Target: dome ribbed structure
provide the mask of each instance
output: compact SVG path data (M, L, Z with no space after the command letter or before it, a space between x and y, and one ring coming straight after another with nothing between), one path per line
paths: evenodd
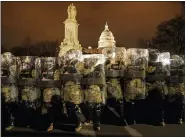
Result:
M99 40L98 44L98 48L104 48L111 47L115 47L116 41L115 43L114 37L111 31L109 30L107 22L106 22L104 31L102 32L100 37Z

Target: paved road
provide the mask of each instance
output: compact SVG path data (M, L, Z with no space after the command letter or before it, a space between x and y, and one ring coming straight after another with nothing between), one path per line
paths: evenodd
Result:
M77 133L71 130L74 128L68 128L64 129L63 127L59 127L62 129L55 129L51 132L39 131L35 131L31 129L27 128L18 128L16 127L7 133L9 134L5 136L7 137L11 135L16 136L22 136L26 137L33 136L54 136L58 137L65 136L82 136L101 137L107 136L114 137L118 137L116 136L123 137L185 137L185 124L180 125L170 124L168 126L168 124L164 127L148 125L141 124L138 124L129 126L124 127L111 125L101 125L101 130L96 132L93 130L92 125L86 126L85 126ZM71 125L67 125L70 127L71 127Z

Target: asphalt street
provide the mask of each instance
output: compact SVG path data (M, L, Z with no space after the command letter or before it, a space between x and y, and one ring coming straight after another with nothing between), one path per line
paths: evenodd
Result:
M132 125L123 127L122 126L106 125L101 124L101 130L99 131L94 131L92 127L92 125L85 126L84 124L83 128L78 132L74 132L73 129L74 128L73 125L65 125L57 126L54 130L50 132L42 131L36 131L32 129L28 128L26 128L14 127L12 130L5 133L4 137L14 136L18 137L19 136L25 137L38 136L54 136L59 137L64 136L68 137L75 136L104 137L104 136L117 137L117 136L122 137L185 137L185 123L181 125L173 124L168 124L165 126L164 127L156 126L141 124Z

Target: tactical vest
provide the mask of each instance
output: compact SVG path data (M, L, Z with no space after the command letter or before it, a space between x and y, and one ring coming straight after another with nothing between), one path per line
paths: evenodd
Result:
M64 93L63 97L64 95L64 101L67 102L74 103L72 104L78 105L82 103L83 99L83 91L81 89L80 85L76 85L75 83L71 81L68 81L64 86L63 93L64 91L63 95ZM71 84L69 83L71 82Z
M154 89L158 89L158 91L159 91L164 95L166 95L168 93L168 89L166 83L167 79L168 81L169 75L164 71L163 70L162 66L163 67L161 62L149 62L149 64L147 70L147 75L146 80L147 84L146 89L147 89L147 93Z
M72 104L78 105L82 103L83 99L83 92L80 85L81 80L83 76L81 74L77 73L77 71L74 65L72 66L68 66L70 65L66 66L64 72L61 77L62 81L62 84L64 88L63 87L63 92L61 96L63 97L65 102L74 103ZM67 71L67 75L66 73Z
M107 81L107 97L110 98L115 98L117 100L123 99L123 94L121 86L120 81L119 79L111 78L108 80Z
M176 94L183 95L184 97L185 91L185 75L184 71L185 71L183 68L183 65L182 65L178 67L173 66L173 67L171 66L170 72L170 76L167 82L168 84L168 95L171 95L172 96Z
M85 86L86 87L84 93L85 91L85 101L91 103L105 103L105 91L106 81L104 69L104 65L98 65L93 72L89 73L88 75L84 76L81 82L81 84Z

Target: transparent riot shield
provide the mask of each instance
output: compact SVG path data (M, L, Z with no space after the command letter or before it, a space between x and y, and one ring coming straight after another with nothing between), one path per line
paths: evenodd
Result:
M17 58L9 52L7 52L1 55L1 80L2 86L1 84L2 91L1 91L3 96L5 97L5 101L7 102L11 101L9 102L14 102L18 101L18 97L17 80Z
M105 93L106 87L105 88L106 83L105 76L105 72L104 68L105 58L103 54L86 54L88 55L83 55L83 60L84 66L83 64L83 69L82 74L83 72L83 78L81 82L82 86L83 85L85 96L84 103L86 104L87 108L87 123L90 123L88 122L93 121L93 124L94 128L99 130L100 128L100 124L101 108L102 104L105 104L105 97L106 91Z
M39 77L40 73L39 65L40 61L40 59L38 57L34 56L20 56L22 57L17 57L18 59L18 66L19 83L21 99L20 101L24 104L27 102L30 102L30 106L26 106L29 107L34 106L34 108L38 107L40 106L36 106L39 105L40 94L41 94L39 89L36 85L36 83ZM33 105L34 103L35 105Z
M40 79L41 79L39 84L43 94L43 102L46 103L50 103L50 101L54 101L54 102L57 100L51 100L54 99L53 96L60 96L60 92L61 84L60 80L61 74L58 63L58 58L54 57L42 57L41 60L41 67L40 65L41 70L41 74Z
M170 53L168 52L164 52L160 53L159 51L154 49L150 49L149 52L150 55L155 55L155 59L151 58L149 58L149 61L147 71L146 69L147 75L146 82L147 82L146 86L147 96L147 103L146 101L148 111L147 120L153 124L159 124L162 126L164 126L164 115L165 97L168 91L167 84L166 84L168 76L170 75ZM153 118L153 119L151 118L152 116Z
M80 84L81 76L82 78L81 73L81 71L83 66L82 61L82 52L79 50L70 50L64 55L66 56L61 57L60 60L60 64L62 64L61 68L62 72L61 71L62 75L62 80L63 86L66 82L70 81L73 81L78 84Z
M166 115L165 119L169 122L182 124L183 115L184 105L184 96L185 88L184 73L183 66L185 63L182 57L178 55L173 55L171 56L170 71L170 77L168 83L168 93L166 97L167 105Z
M160 53L158 58L158 62L161 62L162 64L162 69L161 67L162 73L163 73L167 76L171 75L170 74L170 53L168 52L163 52L161 53Z
M82 92L81 88L80 83L82 76L80 72L81 72L82 62L82 52L79 50L69 50L65 55L61 61L60 59L60 61L62 65L61 67L63 72L62 73L62 81L63 89L61 95L65 102L69 102L74 103L76 102L78 104L83 101L82 100L81 94L82 95L81 91ZM74 99L74 101L72 97L74 93L76 96ZM72 89L79 89L75 92L76 91ZM69 84L69 83L73 83L74 84Z
M145 71L148 65L148 55L149 57L148 50L146 49L140 49L132 48L127 50L127 57L126 61L127 67L127 73L126 80L127 78L125 85L125 97L126 101L130 101L128 100L129 98L131 99L133 98L134 100L137 99L144 99L145 97L145 80L144 82L145 76L146 76ZM127 95L132 95L134 94L134 98L131 96L132 97L127 97Z
M19 66L19 79L31 79L35 80L39 78L40 69L39 71L38 66L38 64L40 61L38 57L34 56L20 56L22 57L17 57L19 58L18 62Z
M42 81L56 80L60 80L60 70L58 66L58 61L57 59L59 58L53 57L45 57L41 58L41 77Z
M18 82L20 94L19 107L20 111L19 118L18 118L21 124L22 124L25 126L33 126L36 122L37 110L40 108L41 104L40 98L41 96L41 92L38 86L37 85L37 80L39 79L40 71L39 66L40 60L41 59L36 56L19 56L18 58L17 56L18 64ZM34 120L30 120L29 117L34 117ZM24 116L26 117L23 117Z
M113 119L113 122L110 121L110 123L114 123L115 122L123 124L123 119L122 119L124 114L122 113L124 112L123 107L123 91L122 89L123 85L122 83L124 79L124 74L126 67L126 49L123 47L117 47L113 48L104 48L102 51L106 59L105 66L106 81L107 87L107 99L106 97L107 104L106 102L107 109L105 109L106 113L106 116L110 111L111 115L109 117L113 116L112 115L112 113L114 117L110 118ZM109 121L104 120L106 124ZM119 122L118 120L119 117Z
M18 95L17 78L17 59L12 53L8 52L1 54L1 90L2 108L3 112L2 113L3 123L3 127L6 127L6 130L10 130L13 128L14 124L16 109L18 107L16 107L18 100Z
M119 47L115 48L107 48L103 49L102 53L103 53L106 59L105 63L105 67L107 86L107 97L110 98L116 98L114 99L119 100L123 98L121 86L120 81L124 76L124 72L126 67L126 49L123 47Z
M12 53L8 52L4 53L1 55L1 75L2 79L4 77L6 78L11 77L15 79L16 79L17 75L17 59Z
M101 102L104 103L105 103L105 91L103 91L105 87L105 74L104 67L105 57L101 54L90 54L88 55L83 55L84 62L83 75L83 79L81 84L85 86L87 90L87 91L91 91L92 88L89 87L92 85L97 85L100 89L101 90L97 90L97 93L94 93L101 96L97 97L97 100L99 100L98 98L101 98ZM86 97L87 97L86 101L88 101L88 98L91 94L92 93L88 92L85 92ZM98 91L100 91L100 93L99 95ZM96 97L96 96L92 96L92 97ZM93 89L92 91L94 92ZM89 94L90 94L90 95L86 95ZM92 98L91 100L93 100ZM95 98L94 100L96 100ZM92 101L91 103L93 103Z
M123 47L117 47L115 48L106 48L102 50L102 52L106 59L105 66L106 77L122 77L124 76L124 72L126 64L126 49Z

